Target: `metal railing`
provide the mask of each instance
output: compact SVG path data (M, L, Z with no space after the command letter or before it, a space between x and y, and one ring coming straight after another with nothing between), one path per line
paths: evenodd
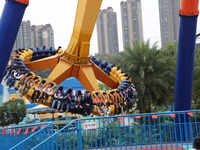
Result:
M54 150L63 149L72 149L72 150L77 148L78 144L77 139L78 139L77 130L77 120L75 120L73 121L54 134L48 138L46 140L35 147L32 149L46 149L50 150L50 149Z
M32 136L37 132L38 132L44 128L48 127L51 123L36 123L38 124L34 124L19 126L15 126L7 128L4 128L0 129L0 150L7 150L11 148L21 142L26 139L30 136ZM23 150L28 148L23 147ZM22 150L21 148L20 150Z
M75 120L57 132L52 135L31 150L41 150L45 149L52 150L69 150L96 149L134 149L138 150L143 149L158 149L156 150L169 149L173 150L180 149L191 149L194 137L199 136L200 132L200 110L193 111L187 111L165 112L161 113L141 114L137 114L121 116L115 116L92 118L81 119Z
M9 149L12 150L29 150L37 145L53 134L55 132L54 127L52 123L48 123L48 125L47 123L44 127L34 126L40 129L34 133L27 138L22 141L13 147Z

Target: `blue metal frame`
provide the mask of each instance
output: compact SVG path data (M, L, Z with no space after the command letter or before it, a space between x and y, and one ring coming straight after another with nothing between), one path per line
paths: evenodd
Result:
M192 90L193 77L194 63L195 46L196 36L197 16L186 16L180 15L180 24L179 35L178 50L177 63L176 78L176 82L175 101L175 111L190 110L191 110Z
M33 134L31 135L27 138L22 141L13 147L9 149L12 150L21 150L25 148L25 147L29 149L33 148L34 147L43 141L48 137L54 133L54 128L52 123L48 123L44 128L42 128Z
M53 134L45 140L36 146L37 147L32 148L32 150L37 149L46 149L50 150L50 149L54 150L58 150L59 148L58 144L59 145L63 147L65 148L63 149L68 149L72 147L76 147L78 146L77 143L77 138L76 133L77 135L76 128L76 122L79 120L75 120L73 121L58 131ZM61 137L63 138L58 138ZM68 147L66 146L69 145ZM66 135L68 136L65 136ZM64 141L66 142L63 142Z
M112 150L113 149L136 149L147 148L160 150L163 149L170 149L183 148L188 149L192 148L192 144L194 137L199 136L200 126L200 122L197 120L200 119L200 110L196 110L194 111L185 111L165 112L161 113L141 114L136 114L121 116L114 116L93 118L89 118L79 119L72 121L72 122L53 134L45 140L31 150L39 150L43 149L54 150L67 150L76 149L80 150L85 149L100 149L104 148ZM96 122L97 128L89 130L84 129L84 124L89 122ZM181 119L183 116L183 122L175 122L176 118ZM171 114L176 115L176 117L172 117ZM185 119L189 117L189 121ZM180 137L186 137L184 138L178 138ZM189 116L192 114L194 116Z
M29 131L28 134L24 134L24 132L26 129L27 128L31 129L37 126L39 130L39 128L43 125L47 125L43 128L50 127L48 126L52 123L36 123L38 124L25 125L21 126L17 126L13 127L5 128L0 129L0 149L2 149L2 148L6 150L10 149L11 148L21 142L24 140L24 143L22 144L25 146L27 146L26 142L27 141L23 139L25 139L28 138L29 140L29 136L34 137L35 137L35 132L38 136L39 132L39 131L43 131L43 129L41 129L38 131L33 132ZM2 130L6 130L6 135L2 135ZM16 134L18 130L19 129L21 128L21 131L19 135ZM11 136L12 129L14 129L14 132ZM48 132L50 131L49 129ZM34 142L36 142L35 140ZM37 142L36 144L38 144ZM35 146L34 144L33 146Z

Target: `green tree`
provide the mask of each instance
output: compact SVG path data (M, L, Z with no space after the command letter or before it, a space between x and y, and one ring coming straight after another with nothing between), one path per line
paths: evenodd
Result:
M0 126L7 126L11 124L18 124L19 122L23 120L23 119L26 115L26 107L24 103L24 100L20 99L12 99L7 102L3 103L3 104L0 108Z
M10 113L7 112L7 107L3 106L1 106L0 109L0 126L5 127L3 126L7 126L11 123L9 123Z
M111 88L103 83L102 82L98 82L99 89L102 91L112 90L111 89Z
M124 71L132 77L132 80L136 87L139 98L138 107L141 113L151 113L153 108L157 108L160 106L164 106L168 105L172 103L174 99L175 72L175 54L170 52L171 48L167 50L163 51L158 49L157 43L154 43L151 47L149 40L145 42L133 42L132 47L125 47L125 51L119 54L123 57L120 61L122 67Z
M195 109L199 109L200 107L197 105L199 105L200 99L200 88L199 90L200 84L200 48L198 47L196 47L195 57L194 68L194 73L193 88L193 101L194 103L193 108ZM197 106L195 106L196 104Z
M34 73L42 77L43 79L48 77L52 70L53 69L47 69L45 70L41 70L33 71Z

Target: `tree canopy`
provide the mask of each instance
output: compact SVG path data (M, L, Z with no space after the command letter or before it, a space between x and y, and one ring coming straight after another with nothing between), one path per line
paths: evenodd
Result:
M132 80L136 87L139 97L138 107L141 113L148 113L152 112L152 108L157 108L160 106L166 106L171 104L174 99L174 94L175 72L175 60L171 51L175 51L170 48L164 51L158 49L157 43L155 43L151 46L149 40L145 42L133 42L132 47L125 47L125 51L119 54L123 57L120 61L122 67L124 71L132 77Z
M26 107L24 103L24 100L20 99L13 99L6 102L2 104L4 105L0 106L0 126L4 127L5 126L9 126L11 124L17 124L21 121L23 120L23 119L26 115Z
M176 59L177 45L175 44L168 43L166 49L162 50L158 49L157 43L151 45L149 40L145 42L133 42L131 47L125 47L125 51L118 53L114 55L109 55L95 56L121 67L124 72L131 76L133 83L136 87L138 94L138 108L141 113L146 113L155 112L159 111L159 106L162 110L164 108L160 106L167 106L172 104L174 100L175 73L176 63Z

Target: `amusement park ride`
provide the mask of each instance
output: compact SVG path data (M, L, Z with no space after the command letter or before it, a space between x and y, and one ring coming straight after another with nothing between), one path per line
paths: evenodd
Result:
M28 69L33 70L53 69L53 70L46 80L49 83L59 84L66 79L72 76L77 78L85 88L94 94L96 92L100 92L98 85L97 79L114 89L106 92L108 94L113 91L122 90L130 84L127 80L127 76L120 70L117 70L117 67L110 65L110 68L107 64L103 69L98 66L100 62L95 63L95 58L91 58L89 55L91 37L102 1L103 0L79 0L76 15L73 31L70 42L66 50L59 48L55 55L38 59L35 58L38 53L45 53L46 48L34 49L29 49L20 55L20 57ZM175 109L178 110L188 110L191 108L192 88L192 82L194 58L195 39L198 10L198 0L182 0L180 12L180 28L179 39L177 75L176 86ZM7 0L0 21L0 60L1 64L0 69L0 77L2 77L18 31L25 10L29 3L29 0ZM24 96L30 100L30 98L33 93L34 89L27 92ZM50 98L43 104L49 106ZM51 49L48 50L50 54Z

